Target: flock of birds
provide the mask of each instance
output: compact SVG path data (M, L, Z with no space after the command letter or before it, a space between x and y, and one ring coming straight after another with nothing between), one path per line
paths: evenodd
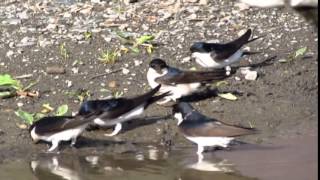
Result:
M182 134L189 140L197 144L198 148L197 154L201 155L206 146L221 147L226 148L235 137L245 135L256 133L255 129L228 124L202 114L195 109L188 103L181 100L184 97L193 94L208 83L218 82L231 76L237 70L228 66L239 61L243 56L257 53L241 50L244 45L259 38L250 39L252 34L251 28L240 37L233 41L223 44L215 43L197 42L192 45L190 49L192 56L198 64L206 68L210 68L210 71L185 71L169 66L163 59L154 59L150 62L147 74L148 85L153 89L146 93L132 98L118 98L98 100L91 100L83 102L77 114L73 116L45 117L37 121L31 126L29 130L33 142L44 141L51 143L51 147L48 150L49 152L57 150L61 141L71 141L71 146L75 145L78 136L91 124L106 127L114 126L113 132L105 135L110 136L116 135L121 131L122 123L130 120L142 114L151 104L156 103L161 105L172 101L175 103L172 107L173 116L178 120L178 126Z

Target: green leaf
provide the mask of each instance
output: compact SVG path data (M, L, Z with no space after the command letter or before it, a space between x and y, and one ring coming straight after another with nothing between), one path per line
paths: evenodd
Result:
M129 40L130 39L130 35L128 33L117 31L116 33L118 37L123 38L121 39Z
M92 32L90 32L86 31L84 34L85 40L88 40L92 38Z
M146 49L148 54L151 55L153 51L154 47L151 45L149 46L147 46Z
M297 58L299 56L303 56L307 51L307 47L305 47L298 49L295 53L294 59L295 58Z
M226 81L219 81L214 84L216 87L225 86L223 85L227 85L230 84Z
M66 105L62 105L58 107L56 112L55 115L57 116L61 116L65 115L68 111L68 105L64 104Z
M0 99L3 98L9 97L13 95L13 92L7 91L3 91L5 92L0 92Z
M144 43L152 41L155 37L152 35L144 35L142 36L137 39L136 40L136 44L139 45L144 44Z
M219 92L218 96L225 99L233 101L237 100L237 97L231 93L222 93L220 94Z
M17 90L21 89L22 87L19 81L14 79L8 74L2 74L4 75L0 75L0 86L8 86L13 88Z
M42 118L46 116L45 114L41 113L36 113L34 116L34 121L37 121Z
M137 54L140 52L139 48L135 47L130 47L131 51Z
M31 114L27 112L20 109L17 111L15 111L15 114L19 117L26 123L30 125L33 124L34 120L34 118L33 114Z

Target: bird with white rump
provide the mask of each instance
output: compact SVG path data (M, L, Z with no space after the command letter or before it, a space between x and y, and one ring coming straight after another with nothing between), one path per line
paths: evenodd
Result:
M261 52L252 52L241 49L244 45L254 41L261 38L261 37L250 39L253 30L249 29L237 39L227 43L217 43L201 42L197 42L193 44L190 48L192 54L191 56L197 63L203 67L208 68L223 68L232 64L240 61L243 56L248 55L253 55Z
M105 134L105 136L115 136L121 131L122 127L122 123L131 120L136 117L142 114L150 105L159 100L169 95L171 92L165 92L159 95L155 95L161 87L160 84L153 89L146 93L145 94L130 98L116 98L100 100L92 100L83 102L77 115L89 117L93 119L93 124L97 125L101 127L110 127L115 126L113 131L109 134ZM92 114L92 116L89 115Z
M211 71L187 71L181 70L177 68L171 67L162 59L154 59L149 63L149 68L147 74L147 78L149 86L153 88L161 84L160 92L170 92L171 94L165 97L163 101L156 103L161 105L169 102L170 101L175 101L180 98L186 96L190 95L196 92L207 83L212 83L220 81L229 77L230 75L235 73L235 69L231 68L232 69L215 69Z
M178 127L181 133L189 140L197 144L198 148L197 154L201 157L205 147L209 146L214 147L220 147L227 148L232 140L234 140L235 137L257 133L257 130L253 128L249 128L233 125L228 124L217 120L213 118L210 118L202 114L196 110L189 104L185 102L179 102L173 106L173 115L178 121Z
M57 149L61 141L71 141L71 146L75 146L77 138L85 129L89 125L93 119L89 117L85 116L53 116L51 117L45 117L37 121L30 126L29 130L32 140L36 143L40 141L50 142L51 146L48 150L49 153Z

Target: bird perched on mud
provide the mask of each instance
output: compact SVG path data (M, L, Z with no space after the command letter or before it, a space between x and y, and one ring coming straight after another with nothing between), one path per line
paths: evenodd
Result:
M186 71L180 70L176 68L168 66L164 60L160 59L154 59L149 63L149 68L147 74L147 78L149 85L153 88L161 84L160 92L171 92L171 95L165 97L163 101L157 104L164 104L172 100L175 101L180 98L184 96L190 95L198 90L201 86L207 82L216 82L224 79L230 76L230 74L235 72L235 69L216 69L212 71Z
M190 104L183 102L179 102L173 106L173 113L174 117L178 120L178 125L179 129L186 138L191 141L198 145L198 149L197 153L201 156L205 146L221 147L226 148L233 139L238 136L253 134L257 132L256 129L243 127L232 125L227 124L212 118L210 118L200 113L193 108Z
M235 40L224 44L217 43L197 42L192 45L190 49L190 50L192 54L192 58L195 58L196 62L203 67L210 68L222 68L232 64L239 61L245 55L250 55L260 53L258 52L253 52L245 51L241 50L242 46L243 46L248 43L252 42L260 38L262 37L260 37L254 38L250 40L249 40L251 36L252 32L251 29L248 29L247 32L242 35L242 36Z
M33 141L37 143L38 141L43 140L41 141L51 142L51 147L47 150L50 152L55 150L59 145L60 141L71 141L71 146L75 146L77 138L85 129L91 121L92 119L85 116L53 116L51 117L45 117L33 123L29 129L30 134Z
M122 124L121 123L132 119L142 114L147 107L157 101L169 95L169 92L165 92L162 94L155 96L154 95L160 90L161 84L145 94L131 98L118 98L102 100L92 100L83 102L78 113L79 116L90 116L90 114L93 114L93 123L99 126L106 127L115 125L115 128L113 132L109 134L104 134L107 136L113 136L119 133L122 128Z

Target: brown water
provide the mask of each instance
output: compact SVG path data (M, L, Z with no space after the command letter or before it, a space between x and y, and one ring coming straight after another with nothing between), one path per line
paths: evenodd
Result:
M81 156L77 155L77 152L66 154L37 154L31 161L23 160L19 160L11 162L7 162L0 165L0 180L60 180L64 179L69 180L98 180L103 179L124 180L128 179L133 180L210 180L214 179L221 180L241 180L264 179L280 180L291 179L308 180L317 179L317 147L316 136L305 138L275 142L273 145L239 145L230 151L223 151L206 153L203 160L199 161L195 153L196 149L193 147L183 147L169 151L152 146L145 147L143 151L135 153L104 155L97 156L93 154L89 154Z

